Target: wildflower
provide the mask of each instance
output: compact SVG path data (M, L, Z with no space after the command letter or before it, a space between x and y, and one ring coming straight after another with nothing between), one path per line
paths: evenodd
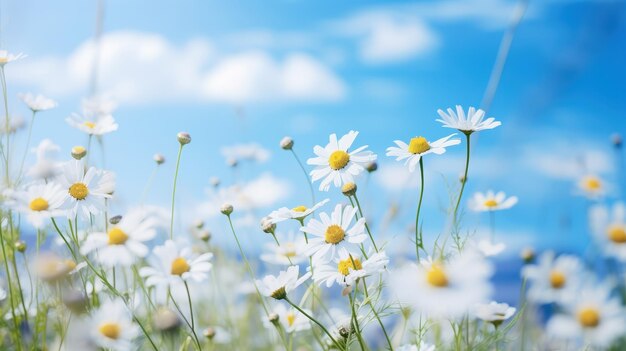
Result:
M294 142L292 138L291 137L285 136L280 142L280 147L285 150L290 150L293 148Z
M615 258L626 263L626 208L623 203L619 202L613 205L611 212L607 207L600 205L596 205L590 209L590 224L596 240L607 256Z
M270 218L268 217L263 217L261 220L261 228L263 232L268 233L274 233L276 228L276 224L272 222Z
M531 263L534 261L535 257L535 252L533 248L531 247L525 247L520 253L520 257L524 262L525 263Z
M395 140L394 142L398 147L388 147L386 155L389 156L396 157L396 161L405 160L404 164L409 166L409 172L413 172L420 161L421 157L430 153L439 154L445 153L447 147L459 144L461 141L458 139L449 139L457 134L452 134L448 136L437 140L433 142L429 142L422 136L411 138L408 144L400 140Z
M446 262L424 260L419 266L413 265L406 266L392 274L391 285L392 289L401 301L415 308L419 313L423 313L434 318L440 317L445 318L457 318L462 316L470 310L475 304L487 301L492 289L489 280L493 272L493 268L489 262L485 260L483 256L473 251L466 251Z
M65 259L52 254L44 254L36 258L34 265L36 274L39 278L47 282L54 282L69 275L79 271L81 269L87 264L83 262L79 264L70 259Z
M546 252L539 258L538 263L525 266L522 271L522 275L528 280L529 284L528 299L535 302L544 303L560 302L569 299L572 295L576 294L582 271L582 265L577 257L569 255L562 255L556 258L553 252Z
M484 120L485 112L481 109L476 110L474 107L470 107L466 117L462 106L458 105L456 107L456 112L450 108L447 109L447 113L440 109L437 112L442 119L437 119L437 121L442 123L443 127L456 129L467 135L478 131L496 128L501 125L501 122L497 121L493 118L488 118Z
M154 153L153 160L158 164L156 165L160 165L164 163L165 161L165 157L161 154L157 154L159 153L155 154Z
M23 54L24 53L14 54L10 53L6 50L0 50L0 67L3 67L8 63L27 57L27 55Z
M607 187L603 179L595 175L590 174L582 177L578 182L577 187L577 193L583 195L589 199L596 200L603 197L607 192Z
M371 173L375 172L378 168L378 166L377 162L373 161L369 163L368 163L366 167L366 170L370 173Z
M98 347L118 351L123 351L132 350L135 348L133 341L139 334L139 329L133 322L132 316L127 309L124 303L120 299L103 303L98 310L96 310L90 318L88 323L90 327L89 333L92 340Z
M28 107L31 111L36 112L48 110L56 107L57 103L53 100L45 97L43 95L39 95L35 96L30 93L25 94L20 94L19 96L22 100Z
M191 141L191 137L189 133L185 132L179 132L177 135L177 139L180 144L183 145L189 144Z
M320 284L325 283L327 287L331 287L335 283L345 286L350 286L359 279L373 274L383 272L388 264L389 260L383 251L370 255L368 259L363 260L360 256L354 256L350 254L345 250L341 251L336 259L328 263L316 265L312 278L315 282Z
M369 162L375 161L377 157L370 151L364 151L368 146L362 146L350 152L348 151L357 136L359 132L351 131L338 140L336 134L331 134L327 146L323 147L319 146L314 146L314 153L318 156L307 160L307 164L315 166L314 170L310 172L313 183L323 178L318 189L324 191L328 191L332 182L335 187L340 187L343 183L354 182L354 176L358 175L364 171Z
M262 260L268 263L279 265L291 265L300 263L308 259L306 252L306 243L304 237L300 236L295 240L294 235L295 234L291 233L286 240L280 240L280 245L273 243L269 243L265 246L269 252L261 255L261 260Z
M146 256L148 252L148 247L143 243L152 239L156 235L155 224L155 220L147 217L143 210L133 210L127 214L116 224L109 228L107 232L95 232L88 235L80 250L81 254L87 255L97 250L96 260L107 267L124 266L129 266L135 262L136 258L142 258Z
M203 335L208 339L211 340L215 337L216 333L215 329L214 328L208 327L203 331Z
M232 213L234 209L232 205L227 203L225 204L223 204L220 209L220 212L225 215L228 216Z
M17 240L14 244L14 246L17 251L21 253L23 253L26 251L27 247L27 245L25 241L21 240Z
M177 314L173 310L163 307L156 310L156 312L153 317L153 324L156 330L163 332L167 332L175 330L181 325L181 321Z
M69 195L65 197L66 201L65 206L68 210L67 214L70 219L80 213L87 217L91 214L96 215L100 213L104 208L104 199L111 198L115 187L115 176L113 173L91 167L84 173L84 163L80 161L69 161L63 165L63 171L58 180L60 185L66 190Z
M355 195L357 190L357 187L355 183L349 182L351 183L347 183L342 186L341 190L344 195L349 197Z
M512 196L506 199L506 194L503 192L494 193L494 192L490 190L485 193L477 192L474 195L472 199L470 199L469 206L473 211L479 212L490 211L494 211L508 209L512 207L518 202L518 198L516 196Z
M90 135L98 135L96 136L107 134L117 130L118 129L118 125L115 121L112 115L108 114L102 115L98 115L94 117L81 116L73 113L71 117L66 118L66 122L71 126L81 131Z
M349 205L343 207L338 203L330 216L325 213L320 213L320 220L312 219L300 230L313 236L309 241L307 252L313 255L313 259L316 260L325 257L331 259L335 258L340 249L346 249L351 252L350 248L363 242L368 237L365 233L365 218L359 218L353 226L352 223L357 209Z
M624 335L624 330L623 326L626 322L623 308L618 297L611 297L609 288L603 284L599 286L587 286L579 290L571 302L562 305L564 313L555 314L547 323L547 332L554 337L581 342L586 347L603 349L607 348L620 337Z
M302 277L298 278L299 274L299 265L288 267L286 271L281 271L278 276L268 275L261 280L256 281L260 291L264 295L279 300L286 298L288 293L296 288L309 278L311 274L309 273L304 274Z
M63 207L67 197L67 192L58 184L50 182L46 184L32 184L22 191L18 191L11 194L11 198L13 198L13 206L16 210L25 214L28 221L36 228L41 228L45 225L44 221L50 218L64 215L66 211Z
M82 158L86 156L87 152L86 148L82 146L73 146L71 150L71 156L76 160L81 160Z
M281 324L285 331L289 334L311 329L310 321L305 315L298 311L293 308L287 308L282 304L278 304L273 310L277 317L278 317L277 321ZM305 310L309 315L312 312ZM270 323L272 322L268 320Z
M210 261L213 256L213 253L205 253L198 256L194 255L189 247L181 248L171 240L167 240L162 246L158 246L153 249L153 256L148 259L150 267L144 267L140 269L140 275L146 279L146 285L151 286L171 286L182 282L191 280L197 282L205 281L208 277L208 273L212 266Z
M286 207L279 208L278 210L273 211L267 216L270 222L275 224L289 219L295 219L300 221L327 203L330 199L326 199L319 202L312 207L308 208L302 205L290 209Z
M508 319L514 315L516 311L516 308L512 307L505 303L498 303L494 301L487 304L482 303L475 306L474 313L476 317L486 322L492 323L497 327L504 321Z

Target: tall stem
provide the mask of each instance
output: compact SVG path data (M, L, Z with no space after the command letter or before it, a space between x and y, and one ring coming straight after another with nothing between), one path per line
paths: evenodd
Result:
M179 148L176 165L174 178L172 195L171 208L171 213L170 234L170 239L173 239L174 213L175 203L176 188L177 186L177 181L179 169L182 151L183 149L183 144L181 143Z
M378 249L375 242L367 221L365 223L365 227L367 231L373 246L374 247L376 252L378 252ZM353 196L357 205L358 210L361 217L362 218L364 218L363 212L357 196L355 191Z
M421 247L423 247L421 232L419 224L419 220L424 190L424 174L423 157L420 157L419 163L420 171L420 179L421 183L420 187L420 191L417 210L416 212L415 229L415 236L416 254L417 262L420 263L420 255L419 251Z
M335 345L341 350L345 350L345 348L341 346L325 327L318 321L303 310L287 298L283 299L310 320L319 326Z
M361 350L364 351L366 350L363 339L361 333L360 327L358 321L358 319L354 305L355 298L353 298L352 293L348 294L352 313L352 318L354 325L354 327ZM356 295L356 285L354 291L355 297Z
M394 350L389 336L383 323L378 314L372 301L369 297L368 290L366 283L365 278L363 278L363 284L365 296L366 299L371 308L374 315L382 329L384 335L388 344L389 348L390 351Z
M453 216L453 221L456 225L458 218L457 218L459 206L462 198L465 186L467 182L468 171L469 167L470 155L470 137L471 133L466 132L466 158L465 169L464 174L462 180L461 188L454 211Z

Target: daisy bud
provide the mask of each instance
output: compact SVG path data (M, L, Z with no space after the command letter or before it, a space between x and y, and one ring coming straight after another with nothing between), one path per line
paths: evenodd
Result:
M287 136L280 141L280 147L285 150L291 150L294 144L294 142L292 138Z
M87 151L83 146L76 146L71 149L71 155L74 159L79 160L80 160L86 155Z
M15 242L15 248L18 252L23 253L25 252L27 248L27 244L23 240L19 240Z
M156 311L153 317L153 324L156 329L162 332L167 332L175 330L180 326L181 322L177 314L173 311L167 308L161 308Z
M220 185L220 179L216 177L211 177L209 181L212 186L216 188Z
M233 168L237 166L238 165L238 161L234 158L230 158L227 160L227 164L229 167L233 167Z
M269 217L263 217L261 220L261 227L263 231L263 232L271 234L272 232L273 234L276 228L276 224L271 222Z
M162 154L156 153L158 154L154 154L153 159L157 164L158 165L160 165L164 163L165 162L165 158Z
M351 325L343 325L338 328L338 332L341 337L346 338L351 334L352 330Z
M225 204L223 204L220 209L221 213L228 216L232 213L234 209L232 205L227 203Z
M275 313L270 313L268 317L269 321L274 325L278 327L279 317L279 315Z
M611 138L612 144L617 148L621 148L623 143L623 140L620 134L616 133L611 136Z
M86 311L88 301L86 295L80 291L74 289L70 289L72 290L65 291L62 298L63 304L74 313L82 313Z
M212 235L211 232L205 229L206 230L202 230L198 231L196 235L197 235L198 239L203 240L201 241L207 242L211 239Z
M121 221L122 217L121 215L118 215L114 216L109 219L109 223L113 225L115 225L119 223Z
M205 224L204 221L200 220L198 220L194 223L194 227L197 229L201 229L203 228Z
M355 195L356 191L357 191L357 187L355 183L350 182L345 184L344 184L341 189L341 190L344 195L349 197Z
M373 161L366 165L366 169L370 174L378 169L378 165L377 162Z
M179 132L177 135L177 139L181 145L185 145L190 143L191 141L191 137L189 133L183 132Z
M467 180L464 175L460 175L459 178L459 182L462 184L466 182Z
M211 327L207 327L203 332L203 335L208 339L210 340L213 339L216 333L215 329Z
M535 253L533 249L529 247L525 248L521 251L520 256L524 262L525 263L531 263L533 262L535 257Z

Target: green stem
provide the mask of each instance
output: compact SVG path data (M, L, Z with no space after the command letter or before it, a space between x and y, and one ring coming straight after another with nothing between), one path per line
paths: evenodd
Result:
M171 291L168 291L169 296L175 307L189 328L190 328L193 335L194 341L199 350L201 350L201 344L197 335L195 331L193 323L188 320L184 315L182 311L171 294ZM193 322L193 314L193 313L191 309L190 308L191 318ZM188 295L189 293L188 288L186 282L185 283L187 290ZM189 302L191 308L191 301L189 297Z
M182 152L183 148L183 144L180 144L177 159L175 171L173 187L172 196L171 213L170 234L170 239L173 239L174 213L175 203L175 197L177 184L177 180L178 176L181 157Z
M340 350L345 350L336 340L324 326L324 325L319 322L299 307L296 305L286 297L284 300L314 323L318 325L331 340Z
M13 286L11 282L11 277L9 268L9 264L7 258L6 250L5 246L4 233L2 230L2 226L0 224L0 246L2 247L2 251L5 270L6 277L7 281L9 298L10 302L12 319L14 324L14 328L13 332L16 344L21 350L21 341L19 331L19 326L15 311L14 299L13 292Z
M362 338L361 331L359 326L358 319L354 305L354 302L355 298L353 298L352 293L348 294L350 305L352 313L352 319L354 323L354 327L361 350L364 351L366 350L363 339ZM356 287L355 285L354 293L356 296Z
M378 249L368 224L366 220L365 225L365 227L367 231L374 248L377 253L378 253ZM363 211L355 191L353 196L357 205L358 210L361 217L362 218L364 218Z
M389 347L389 350L392 351L394 350L389 336L384 325L381 320L373 304L372 300L370 300L367 287L365 278L362 279L363 283L364 291L366 299L371 308L374 315L382 329L383 332Z
M465 186L467 182L468 171L469 167L470 155L470 137L471 133L465 131L466 139L466 158L464 174L462 181L461 188L453 214L453 220L456 225L457 221L457 218L459 206L462 198Z
M421 184L420 189L420 193L419 197L415 223L415 238L416 252L417 262L420 263L420 255L419 251L421 247L423 247L421 232L419 224L419 220L424 190L424 174L423 157L420 157L419 163L420 171L420 180Z

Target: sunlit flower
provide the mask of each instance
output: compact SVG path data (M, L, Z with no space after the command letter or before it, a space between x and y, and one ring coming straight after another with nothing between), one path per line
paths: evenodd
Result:
M466 251L446 262L436 261L422 261L422 265L408 265L391 274L391 289L401 302L414 307L418 313L423 313L430 317L453 318L461 317L477 304L488 301L492 288L489 280L493 272L493 266L481 255L471 251Z
M588 175L581 177L577 184L578 188L578 193L583 195L590 199L594 200L603 197L607 192L607 186L603 179L595 175Z
M310 329L311 325L310 321L305 315L293 308L287 308L282 304L278 304L273 308L273 312L278 316L278 321L282 326L287 333L293 333ZM265 325L269 328L273 325L270 323ZM304 310L309 314L311 314L311 311Z
M470 209L477 212L492 211L502 210L511 208L518 202L518 198L516 196L512 196L507 198L505 193L503 192L494 193L494 192L490 190L485 193L477 192L474 195L472 199L470 199L469 206Z
M474 307L474 315L478 318L484 321L497 325L510 318L515 314L517 308L511 307L505 303L498 303L494 301L487 304L484 303L478 304Z
M63 165L63 171L58 180L60 185L67 190L68 194L65 206L68 210L68 217L71 218L78 214L83 215L88 218L90 214L98 215L104 208L104 199L111 197L115 187L115 176L113 173L91 167L85 172L83 162L74 160L68 162Z
M626 208L622 202L613 205L612 210L610 213L608 208L602 205L596 205L590 209L590 225L596 239L607 256L613 257L623 262L626 262Z
M10 53L6 50L0 50L0 67L3 67L8 63L27 57L27 55L23 54L24 53L14 54Z
M42 228L46 220L53 217L65 215L66 211L62 208L67 198L67 191L58 184L50 182L51 183L33 184L29 186L24 190L12 193L13 205L16 210L25 214L28 221L36 228Z
M596 286L586 286L577 292L570 303L562 305L564 313L555 314L547 323L547 332L554 337L578 342L581 350L590 347L607 348L621 336L625 334L624 325L626 321L623 308L618 297L612 297L609 287L602 285Z
M350 286L358 279L377 273L383 272L388 264L389 260L383 251L370 255L368 259L363 260L360 256L352 255L345 250L341 250L335 259L327 263L319 264L315 265L312 278L315 282L320 284L325 283L327 287L331 287L335 283L344 286Z
M197 282L202 282L208 278L208 273L213 266L209 261L213 258L213 253L205 253L198 256L192 253L192 249L188 247L180 248L171 240L167 240L162 246L158 246L153 249L153 256L149 257L148 261L151 266L140 268L140 275L146 279L146 285L151 286L172 286L189 280Z
M459 144L461 141L458 139L449 139L457 134L452 134L448 136L437 140L433 142L429 142L422 136L411 138L408 144L400 140L393 141L398 147L388 147L386 155L389 156L396 157L396 161L405 160L404 164L409 166L409 172L413 172L420 161L421 157L430 153L439 154L445 153L447 147Z
M332 182L337 189L345 183L354 182L354 177L366 170L366 166L378 157L370 151L364 151L368 146L363 146L349 152L349 150L358 134L356 131L351 131L338 140L336 134L331 134L329 138L329 142L324 148L318 145L314 147L314 153L318 156L307 160L307 164L315 166L314 170L310 172L313 183L323 178L320 184L319 190L328 191Z
M95 311L89 320L90 329L89 333L94 343L101 348L119 351L135 350L133 340L140 334L139 327L133 323L133 318L124 303L119 299L114 301L108 301L102 304L99 309Z
M580 282L582 271L582 265L579 259L574 256L568 255L562 255L556 258L554 252L545 252L538 260L537 264L533 264L525 266L522 271L522 275L528 280L529 287L528 294L528 299L535 302L544 303L561 302L570 298L575 294Z
M257 280L256 283L261 294L279 300L286 298L288 293L296 288L309 278L311 274L306 272L302 277L298 278L299 274L299 265L288 267L286 271L281 271L278 276L268 275L261 280Z
M136 258L141 258L146 256L148 252L148 248L144 242L151 240L156 234L155 226L156 222L154 218L148 217L143 210L133 210L123 216L119 223L110 227L107 232L96 232L88 234L86 239L81 248L81 254L86 255L97 250L96 260L108 267L113 267L118 265L125 266L129 266L135 262Z
M271 223L278 223L290 219L302 220L309 215L327 203L330 199L326 199L320 202L319 202L312 207L308 209L306 206L302 205L290 209L286 207L279 208L279 209L271 212L268 216Z
M421 340L419 345L413 344L409 344L403 345L397 348L395 348L395 350L400 351L435 351L435 345L429 344Z
M90 117L74 114L70 117L66 118L66 122L71 126L78 129L83 132L92 135L102 135L118 130L118 125L115 121L112 115L108 114L102 115L98 115Z
M484 119L485 113L481 108L477 110L473 107L470 107L466 116L462 106L458 105L456 107L456 112L450 108L447 109L447 113L440 109L437 112L442 119L437 119L437 121L442 123L443 127L457 129L466 134L470 134L477 131L496 128L501 125L501 122L497 121L493 118Z
M59 151L59 146L55 144L49 139L43 139L36 148L33 148L31 152L36 153L36 162L27 170L27 175L33 178L42 180L54 178L61 170L61 163L53 159L50 155Z
M313 255L313 259L316 260L324 258L331 259L335 258L340 249L345 249L350 253L359 244L366 240L367 236L365 233L365 218L358 219L354 225L352 223L358 209L348 205L344 207L339 203L329 217L327 213L322 212L319 216L320 220L312 218L300 230L311 235L308 246L307 253Z
M20 97L25 104L34 112L42 111L51 109L56 107L57 103L53 100L49 98L47 98L40 94L35 96L29 92L25 94L20 94Z
M295 234L291 233L286 240L280 240L280 246L273 242L266 245L266 247L269 252L261 255L262 260L268 263L280 265L292 265L300 263L308 259L306 252L307 246L304 238L301 234L296 240L293 235Z
M59 257L50 253L46 253L37 257L34 266L36 275L41 279L48 282L52 282L68 276L77 272L87 265L84 261L79 264L72 260Z

